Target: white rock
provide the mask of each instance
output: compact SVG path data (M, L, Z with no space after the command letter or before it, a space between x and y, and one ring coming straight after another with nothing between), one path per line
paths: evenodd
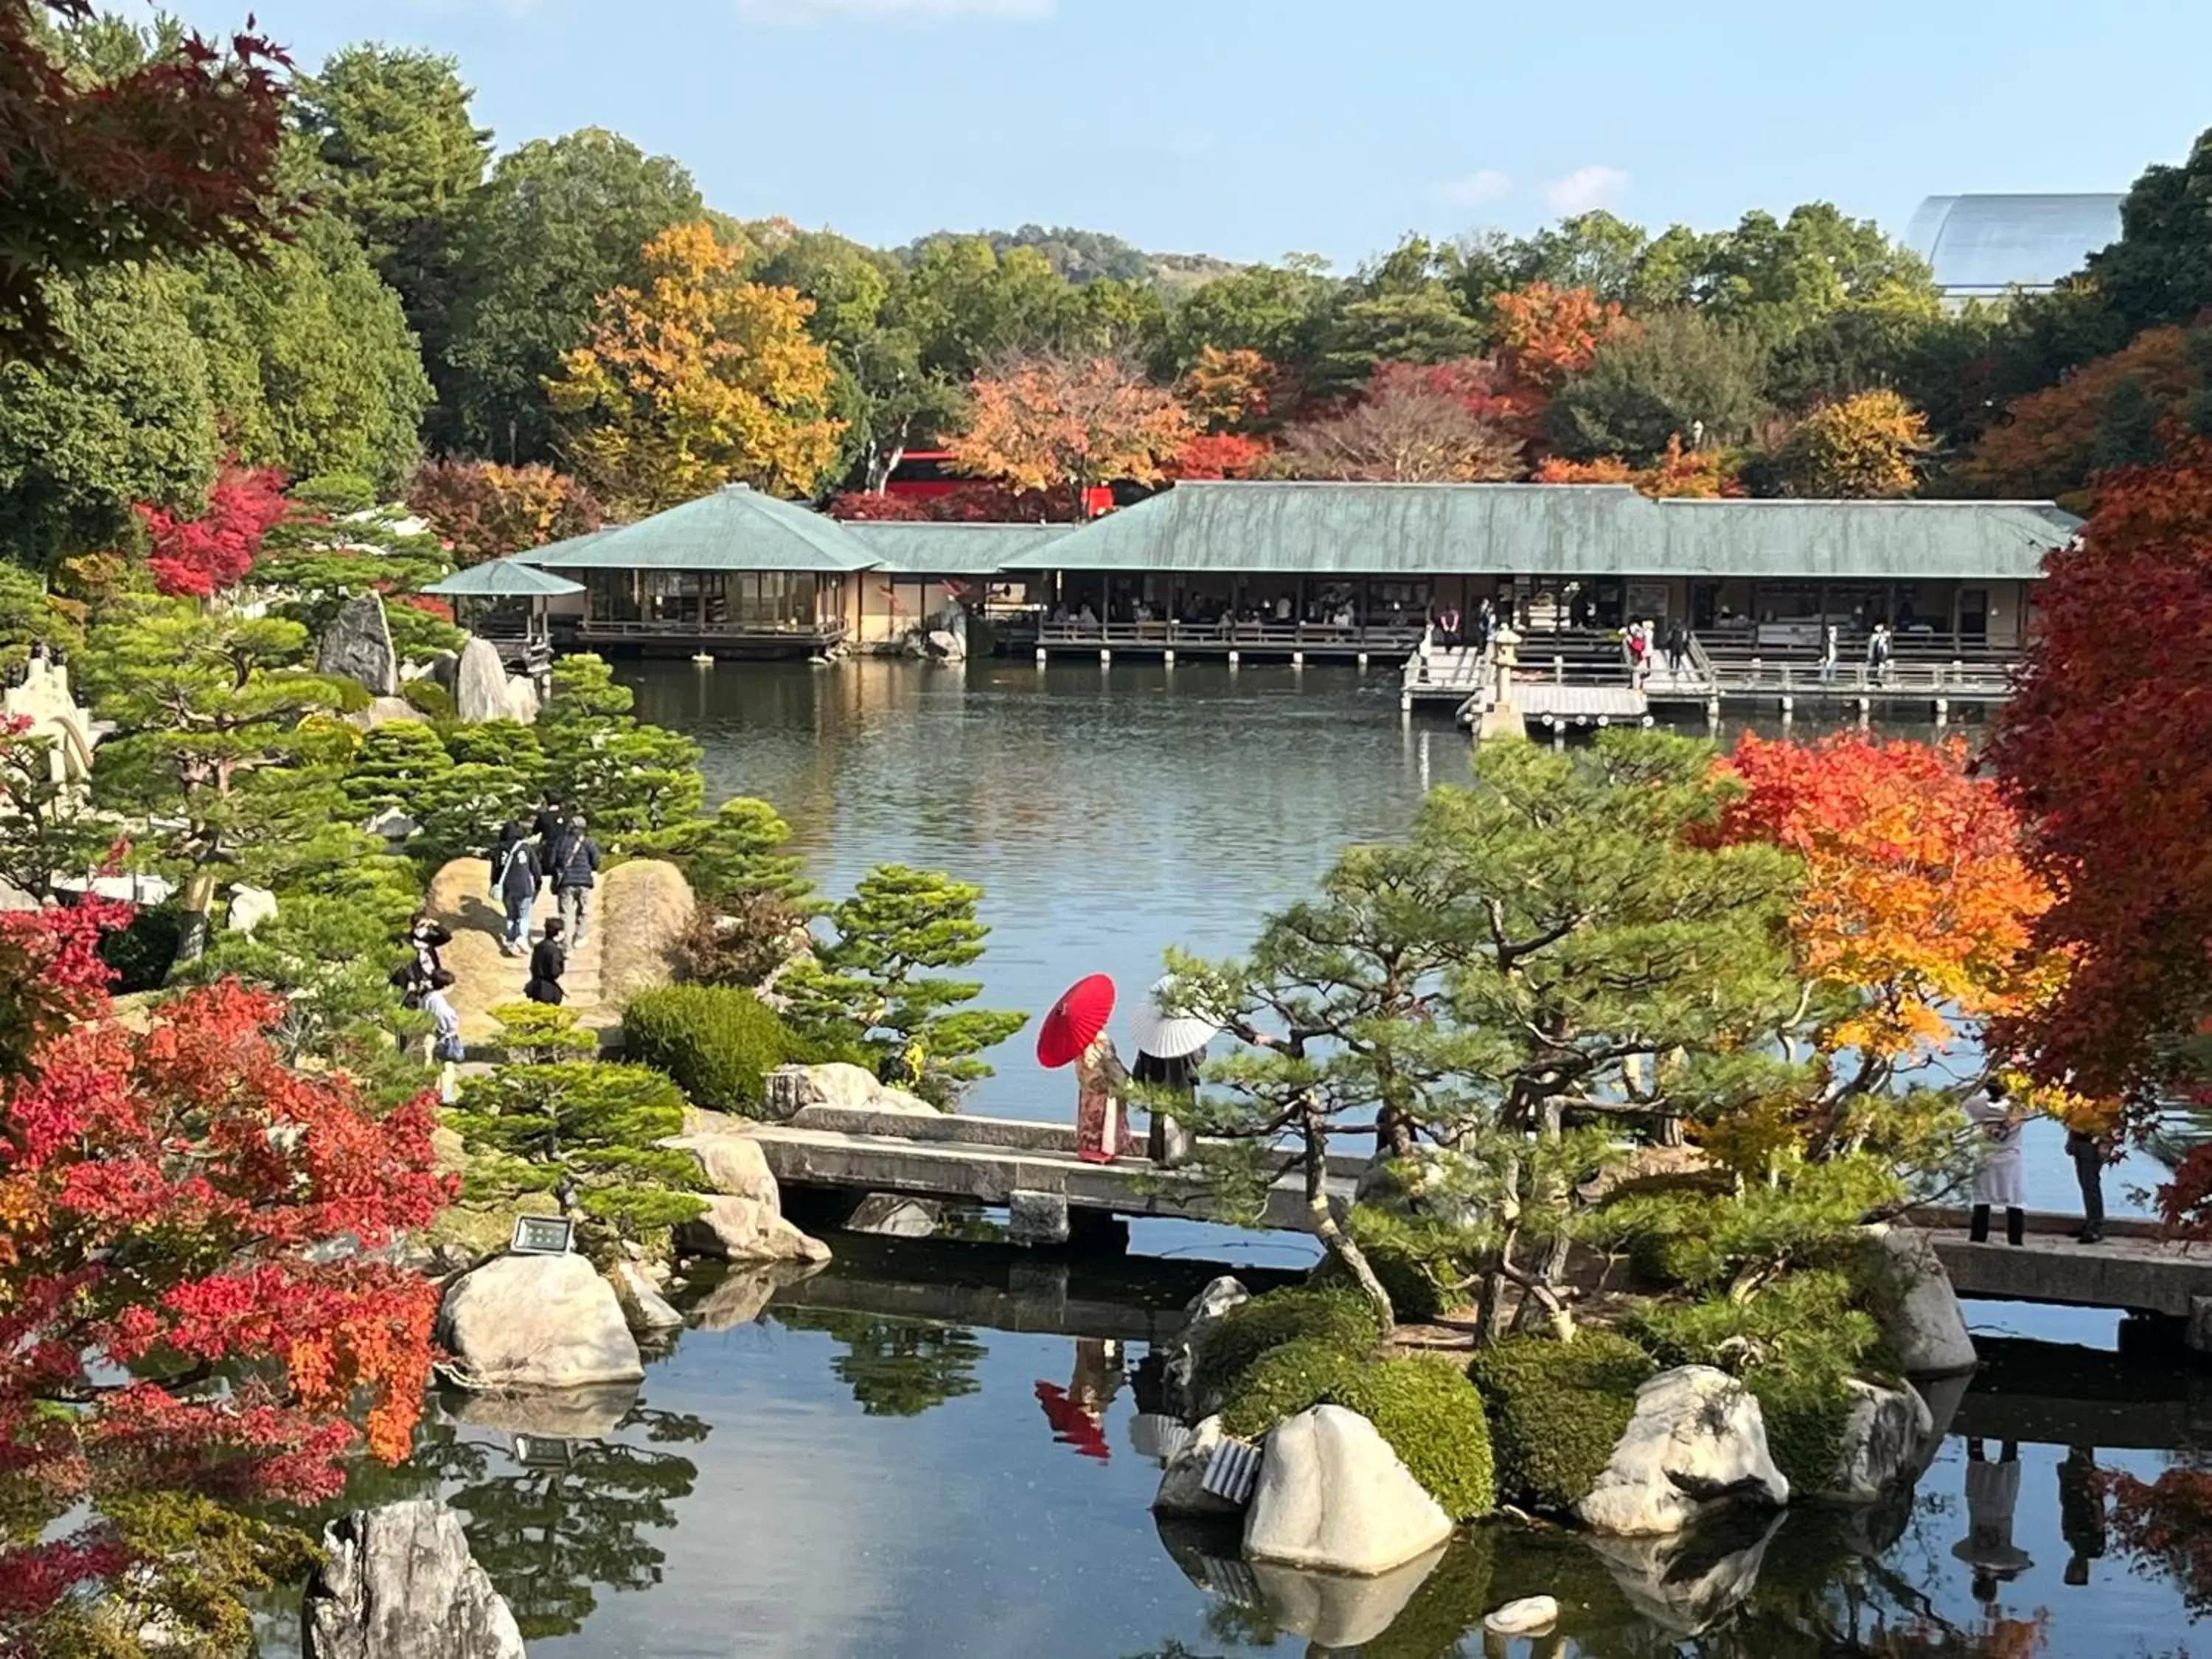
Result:
M365 709L343 716L347 721L362 730L370 730L384 725L408 721L421 722L424 718L422 714L402 698L395 696L374 696Z
M1767 1546L1785 1519L1779 1511L1758 1521L1747 1516L1724 1517L1691 1534L1666 1538L1589 1537L1584 1546L1602 1562L1627 1602L1645 1621L1675 1637L1696 1636L1735 1610L1756 1588Z
M1200 1422L1180 1449L1166 1462L1152 1508L1155 1514L1171 1516L1217 1516L1243 1513L1243 1506L1206 1491L1200 1484L1209 1462L1225 1437L1218 1414Z
M1951 1283L1929 1239L1916 1231L1877 1226L1868 1231L1878 1239L1885 1254L1884 1267L1893 1276L1902 1296L1881 1297L1877 1313L1884 1334L1909 1376L1946 1376L1972 1370L1978 1361Z
M454 696L456 718L464 723L477 723L509 717L507 696L507 674L497 648L488 641L471 635L461 653L456 672Z
M1373 1576L1401 1565L1445 1543L1454 1531L1449 1518L1407 1471L1374 1426L1359 1414L1336 1406L1320 1406L1285 1420L1267 1437L1260 1480L1248 1515L1243 1540L1249 1559L1358 1576Z
M936 1109L913 1094L884 1084L866 1068L848 1063L833 1062L813 1066L783 1066L769 1073L763 1081L763 1116L782 1121L811 1107L939 1115Z
M743 1133L701 1133L672 1137L659 1143L662 1148L688 1152L698 1161L709 1192L752 1200L781 1214L780 1191L757 1140Z
M708 1198L707 1213L677 1228L676 1243L679 1254L732 1261L827 1261L830 1257L830 1248L784 1220L773 1205L743 1196L715 1195Z
M634 1261L625 1261L617 1263L611 1277L624 1314L633 1331L641 1334L665 1332L683 1328L685 1322L684 1316L662 1297L644 1267Z
M1272 1625L1305 1638L1312 1645L1309 1651L1333 1653L1359 1650L1384 1636L1444 1556L1445 1549L1438 1547L1386 1573L1354 1578L1264 1562L1251 1562L1246 1569Z
M892 1194L873 1194L866 1198L844 1223L845 1231L884 1237L911 1238L934 1237L942 1221L941 1207L931 1200L910 1199Z
M264 922L275 917L279 910L276 895L268 889L244 884L233 884L227 915L227 926L229 930L249 935Z
M368 833L380 836L389 842L404 842L419 832L420 823L397 805L386 806L368 821L365 827Z
M1856 1378L1845 1384L1851 1395L1837 1465L1818 1497L1829 1501L1850 1504L1874 1503L1896 1485L1917 1474L1920 1450L1934 1424L1928 1405L1913 1389L1889 1389Z
M1500 1635L1536 1634L1547 1631L1556 1623L1560 1611L1556 1599L1548 1595L1537 1595L1516 1599L1499 1607L1484 1618L1483 1627L1486 1632Z
M1596 1532L1629 1536L1667 1535L1684 1529L1716 1504L1745 1501L1781 1506L1789 1501L1790 1486L1771 1459L1759 1402L1739 1382L1711 1366L1685 1366L1659 1373L1638 1389L1634 1415L1592 1491L1574 1507L1578 1518Z
M483 1388L568 1388L642 1379L644 1367L613 1287L580 1255L500 1256L455 1281L446 1292L438 1322L438 1340L467 1369L472 1381Z
M458 1516L441 1501L418 1500L351 1512L328 1523L322 1536L325 1556L309 1583L301 1612L305 1659L524 1659L526 1650L512 1611L473 1559Z
M535 684L526 677L510 676L507 682L504 696L505 717L524 725L535 725L540 712L540 704Z

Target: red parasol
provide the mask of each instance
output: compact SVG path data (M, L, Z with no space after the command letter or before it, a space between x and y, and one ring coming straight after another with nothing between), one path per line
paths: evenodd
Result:
M1115 1006L1115 992L1112 980L1102 973L1082 979L1063 994L1041 1022L1036 1048L1039 1062L1048 1068L1058 1068L1072 1063L1106 1027Z

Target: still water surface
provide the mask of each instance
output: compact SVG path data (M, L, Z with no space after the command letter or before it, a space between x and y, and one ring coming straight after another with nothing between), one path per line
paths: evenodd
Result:
M942 1249L902 1258L863 1241L835 1240L860 1310L825 1314L805 1285L763 1307L764 1290L741 1281L710 1292L618 1425L445 1422L430 1431L412 1479L444 1488L471 1516L471 1540L532 1626L532 1652L556 1658L915 1655L917 1659L1339 1652L1443 1659L1445 1655L2176 1655L2194 1642L2184 1592L2154 1565L2124 1559L2115 1543L2087 1540L2076 1485L2072 1545L2061 1528L2060 1468L2121 1469L2150 1480L2212 1425L2212 1403L2168 1361L2130 1370L2108 1357L2071 1365L2027 1357L1984 1376L1911 1499L1881 1516L1794 1513L1771 1534L1699 1540L1688 1553L1604 1558L1579 1539L1480 1528L1415 1585L1401 1607L1331 1607L1320 1587L1240 1570L1232 1539L1163 1532L1151 1522L1158 1464L1143 1454L1137 1381L1146 1345L1116 1355L1056 1331L1047 1316L1016 1333L866 1311L871 1274L882 1297L908 1297L965 1272L1036 1289L1055 1270L976 1251L973 1266L950 1267ZM1038 1010L1091 970L1110 973L1126 999L1157 976L1161 949L1233 952L1258 916L1304 890L1342 844L1400 830L1430 783L1465 776L1468 748L1448 725L1401 718L1387 678L1324 671L867 663L834 669L650 665L628 672L644 717L692 733L704 746L711 793L759 795L793 821L799 848L831 891L844 891L869 865L896 860L942 868L984 884L989 1006ZM1966 1431L2029 1433L2017 1447L2014 1540L2027 1563L1980 1599L1954 1547L1965 1535ZM1140 1252L1295 1265L1304 1242L1148 1223L1136 1231ZM1018 1037L971 1102L976 1110L1056 1117L1069 1109L1064 1080L1041 1072ZM2055 1340L2111 1346L2112 1316L1998 1307L1970 1310L1977 1327ZM1484 1646L1480 1615L1513 1595L1550 1593L1565 1608L1558 1642ZM1097 1436L1044 1409L1053 1396L1108 1367ZM2031 1147L2031 1200L2062 1208L2072 1201L2055 1142ZM1181 1279L1111 1291L1132 1303L1180 1302ZM2001 1401L2023 1392L2056 1397L2025 1420Z

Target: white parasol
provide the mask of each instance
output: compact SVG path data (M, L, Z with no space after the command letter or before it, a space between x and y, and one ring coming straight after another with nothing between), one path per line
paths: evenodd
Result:
M1173 975L1162 978L1152 985L1146 1000L1135 1009L1132 1017L1138 1050L1162 1060L1182 1059L1202 1050L1221 1030L1218 1023L1179 1009L1176 1001L1178 988Z

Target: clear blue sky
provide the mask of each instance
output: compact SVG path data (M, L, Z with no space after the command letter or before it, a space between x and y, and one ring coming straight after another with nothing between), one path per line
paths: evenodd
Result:
M309 68L336 46L369 37L454 54L501 145L596 124L685 161L713 205L743 217L778 215L886 245L931 230L1048 223L1108 230L1149 248L1257 258L1310 250L1348 267L1413 228L1442 237L1486 224L1522 231L1574 207L1602 204L1641 223L1721 227L1747 210L1826 198L1899 234L1923 195L1953 191L2123 190L2148 161L2179 160L2212 118L2212 8L2197 0L2112 0L2102 9L2048 0L1867 0L1847 9L1741 0L1502 4L1494 0L184 0L182 13L204 28L234 24L248 9Z

